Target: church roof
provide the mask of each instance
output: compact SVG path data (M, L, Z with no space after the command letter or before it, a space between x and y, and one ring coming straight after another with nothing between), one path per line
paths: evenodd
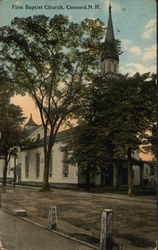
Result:
M34 122L32 116L32 115L31 113L29 120L25 125L25 127L36 127L36 129L39 125Z
M101 59L101 61L105 61L104 60L109 58L110 59L117 59L115 60L119 61L119 57L117 49L117 46L114 33L112 18L111 10L112 6L111 8L111 4L110 2L109 9L109 14L107 30L104 43L103 44L103 51Z
M73 127L75 128L71 128L57 133L56 138L55 142L56 141L57 142L65 139L68 138L77 127ZM27 149L40 147L44 145L44 138L42 138L38 141L35 141L33 144L23 148L25 149L23 150ZM49 140L49 136L47 136L47 144Z
M40 126L33 126L35 127L31 126L30 127L26 127L26 135L29 136L33 134L33 132L37 130Z
M109 16L107 29L106 38L105 36L105 41L110 41L115 40L114 32L113 27L112 17L111 12L111 5L109 5Z

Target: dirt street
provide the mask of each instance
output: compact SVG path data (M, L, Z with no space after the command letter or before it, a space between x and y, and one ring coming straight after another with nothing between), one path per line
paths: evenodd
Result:
M101 211L104 209L113 209L114 215L114 238L123 245L125 250L135 249L136 250L151 249L155 246L155 242L158 238L156 230L156 203L139 201L141 202L128 200L112 199L109 197L104 197L104 194L97 194L75 191L54 189L49 192L40 192L34 189L17 187L15 188L8 186L6 192L2 192L2 208L8 211L12 211L13 208L19 208L26 209L28 213L28 218L45 226L46 228L48 225L48 211L50 205L57 205L58 222L57 227L59 231L81 240L86 241L97 246L99 241L100 227L100 221Z

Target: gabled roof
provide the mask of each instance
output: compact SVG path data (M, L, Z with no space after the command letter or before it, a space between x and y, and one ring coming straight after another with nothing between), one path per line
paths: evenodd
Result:
M38 129L40 129L38 128L43 126L41 125L37 125L39 126L33 126L35 127L32 126L24 128L26 129L26 135L29 136L33 134L33 132L37 130Z
M72 128L59 132L58 133L56 136L56 140L55 140L56 142L61 141L69 137L76 128L75 126L74 128ZM36 148L44 145L44 138L40 138L42 139L36 141L32 144L24 148L24 150L27 149ZM47 143L49 139L49 136L47 136Z

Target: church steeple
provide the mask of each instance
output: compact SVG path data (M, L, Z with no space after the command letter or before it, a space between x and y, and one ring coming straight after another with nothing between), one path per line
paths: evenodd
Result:
M103 44L103 51L101 61L101 72L104 74L112 72L114 73L118 73L119 56L118 53L116 43L113 26L112 17L112 9L111 2L110 0L109 7L109 16L108 21L107 30L104 43Z
M111 41L115 40L114 32L113 27L112 17L111 10L112 6L111 8L111 2L110 0L109 7L109 16L107 30L105 41Z
M33 121L32 114L30 114L30 116L29 120L25 125L26 130L27 129L31 129L39 126Z

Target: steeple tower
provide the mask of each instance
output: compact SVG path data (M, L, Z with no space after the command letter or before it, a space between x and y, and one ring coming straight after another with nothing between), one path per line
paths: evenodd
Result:
M110 0L109 7L109 16L107 30L105 41L111 41L115 40L114 32L113 27L112 18L111 9L112 7L111 6L111 2Z
M30 129L40 126L38 125L33 121L32 114L30 114L30 116L29 120L25 125L26 130L27 129Z
M114 73L118 73L119 56L118 53L116 45L116 42L113 27L112 16L111 9L112 9L111 5L111 1L110 0L109 7L109 14L107 30L104 43L103 44L104 49L101 60L101 72L104 74L112 72Z

